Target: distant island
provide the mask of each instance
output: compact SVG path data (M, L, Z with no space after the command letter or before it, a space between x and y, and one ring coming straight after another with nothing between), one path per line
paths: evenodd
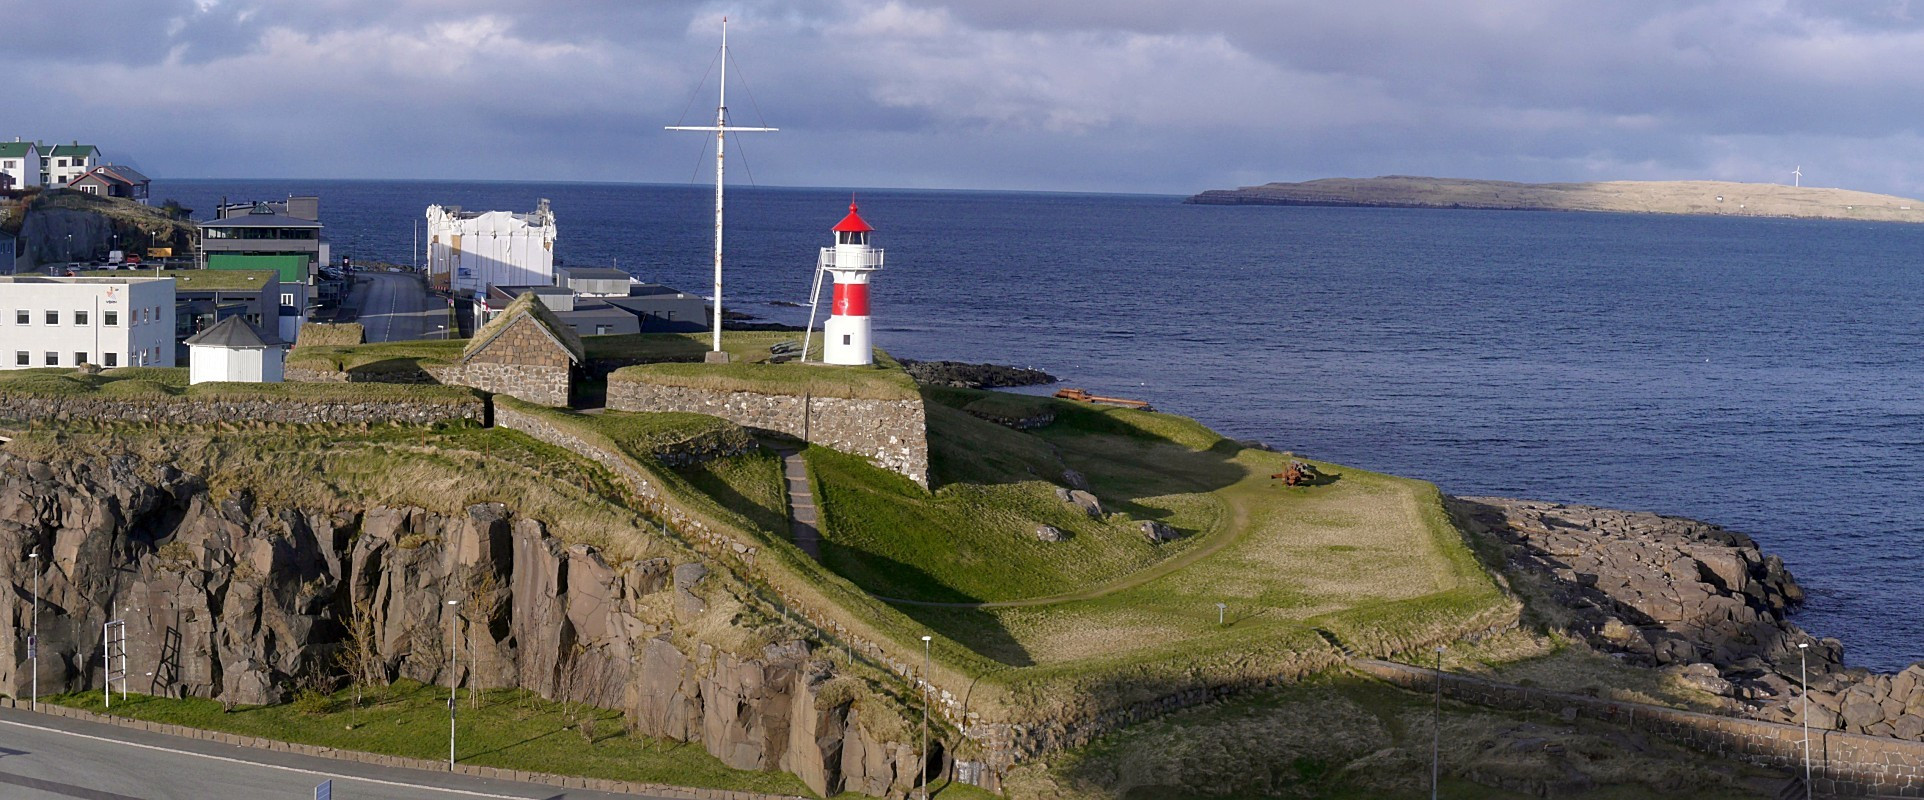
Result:
M1716 181L1623 181L1535 184L1500 181L1409 176L1387 176L1363 179L1333 178L1294 183L1279 182L1230 190L1209 190L1188 198L1187 203L1222 205L1281 205L1579 211L1703 215L1727 215L1880 221L1924 222L1924 201L1852 190Z

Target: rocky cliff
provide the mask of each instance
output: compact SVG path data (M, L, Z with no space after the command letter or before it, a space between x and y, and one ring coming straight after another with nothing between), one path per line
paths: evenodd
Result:
M1696 520L1584 506L1493 498L1457 498L1451 508L1461 523L1492 537L1502 547L1506 574L1546 622L1630 663L1662 669L1724 700L1724 711L1769 721L1799 722L1804 708L1799 645L1805 645L1810 674L1811 727L1924 741L1924 663L1892 675L1845 667L1841 642L1807 634L1788 618L1804 594L1778 557L1764 554L1747 536Z
M124 618L135 690L253 704L283 701L294 687L343 681L341 651L369 652L369 678L446 682L450 677L471 688L513 687L625 711L630 729L641 734L697 742L733 768L792 771L824 797L843 791L902 797L919 767L915 749L873 734L894 707L776 624L759 623L715 565L694 556L611 563L592 547L562 543L541 523L498 504L479 504L454 515L391 507L323 511L263 507L246 492L216 498L200 477L132 458L31 461L0 451L0 578L8 592L0 607L0 692L21 696L29 690L29 660L19 633L30 627L35 570L39 581L40 692L99 687L102 623ZM447 657L451 625L460 657L452 677Z

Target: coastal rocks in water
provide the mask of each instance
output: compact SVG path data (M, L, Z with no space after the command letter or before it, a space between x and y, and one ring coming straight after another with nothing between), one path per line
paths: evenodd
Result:
M1150 543L1157 544L1176 540L1182 536L1177 530L1157 521L1145 520L1138 523L1139 529Z
M901 360L903 367L919 384L976 389L986 389L1050 384L1056 382L1057 378L1041 370L989 364L976 364L948 361L917 361Z
M1540 589L1572 615L1568 628L1597 646L1626 653L1632 662L1648 665L1707 663L1729 668L1751 658L1763 665L1797 662L1799 642L1812 644L1812 659L1823 664L1841 664L1841 649L1833 642L1817 642L1785 621L1786 613L1803 600L1803 593L1775 556L1764 556L1749 538L1714 525L1681 518L1584 506L1489 498L1464 498L1454 502L1458 514L1504 542L1510 568L1535 579Z
M1815 638L1785 618L1805 597L1778 557L1764 555L1750 538L1704 522L1649 513L1496 498L1451 498L1452 514L1474 531L1490 534L1502 543L1512 587L1554 605L1559 626L1632 664L1658 667L1700 690L1725 698L1727 711L1770 721L1799 723L1805 710L1799 644L1808 645L1810 727L1924 741L1924 663L1891 675L1843 666L1841 642Z
M1035 530L1035 535L1038 540L1052 543L1065 541L1070 537L1065 532L1053 526L1047 525L1039 525Z

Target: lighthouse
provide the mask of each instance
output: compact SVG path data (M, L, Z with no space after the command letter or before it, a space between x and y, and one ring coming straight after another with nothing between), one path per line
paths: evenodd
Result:
M851 200L848 214L833 228L835 246L821 248L817 274L828 273L833 279L831 315L824 325L823 362L836 365L869 365L874 363L868 290L871 275L883 267L883 251L870 248L870 235L874 229L859 216L857 205Z

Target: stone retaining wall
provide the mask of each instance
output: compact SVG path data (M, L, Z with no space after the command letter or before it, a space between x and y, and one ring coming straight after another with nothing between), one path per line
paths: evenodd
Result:
M455 420L487 421L487 405L481 397L388 399L384 398L329 399L288 395L264 395L253 398L140 397L99 395L29 396L0 393L0 419L23 421L45 421L136 422L162 424L206 424L241 422L281 424L337 424L392 423L426 425Z
M1804 730L1801 726L1736 718L1543 690L1441 672L1442 694L1453 699L1481 706L1579 715L1626 726L1705 753L1798 772L1804 765ZM1840 796L1924 798L1924 743L1838 731L1811 730L1812 789L1819 794ZM1435 692L1440 673L1426 668L1366 659L1352 659L1350 664L1366 674L1412 691Z
M610 380L607 392L607 407L613 411L684 411L722 417L748 428L785 434L816 444L868 458L880 466L900 473L927 488L929 467L926 414L921 397L893 400L782 395L673 386L632 380Z

